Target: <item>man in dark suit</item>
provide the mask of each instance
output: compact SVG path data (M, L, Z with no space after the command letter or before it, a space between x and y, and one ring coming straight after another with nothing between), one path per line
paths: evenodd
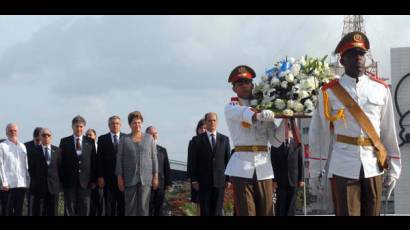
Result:
M106 216L124 216L124 193L119 190L117 184L117 177L115 174L116 160L118 144L120 140L125 134L120 132L121 128L121 120L119 116L111 116L108 120L108 124L110 132L106 134L99 136L98 141L98 149L97 153L98 165L98 185L100 188L104 188L104 194L106 209Z
M43 128L40 134L41 144L36 147L30 158L28 158L28 169L30 176L30 193L32 196L32 216L56 216L58 209L58 201L60 189L60 182L58 169L61 162L61 152L59 148L51 144L52 140L52 136L51 131L47 128Z
M37 147L40 146L40 133L42 129L41 127L36 127L33 132L33 140L29 141L23 144L26 146L27 154L27 160L29 161L31 157L36 150ZM27 212L28 216L32 216L32 209L33 197L30 192L26 193L27 207Z
M60 143L61 155L61 179L64 190L64 196L65 216L88 216L90 213L90 199L91 189L96 186L97 176L97 160L95 142L90 138L83 136L84 128L86 124L85 119L80 116L75 116L72 122L73 135L61 139Z
M276 216L294 216L296 211L296 195L297 187L304 187L304 174L303 163L302 148L301 144L297 144L292 137L292 134L288 124L285 134L285 142L277 148L271 146L271 159L274 172L274 183L277 183L277 200L275 210Z
M193 158L193 174L191 179L194 189L199 190L199 197L201 213L201 216L222 216L225 187L229 187L230 185L228 178L224 173L230 157L230 143L228 137L216 131L217 125L217 114L212 112L205 114L205 121L207 129L205 133L201 134L194 138L194 142L193 147L194 151Z
M151 190L150 201L150 216L163 216L163 204L165 196L165 191L167 191L172 185L170 174L170 165L166 148L163 147L157 144L157 155L158 163L159 185L156 190ZM158 132L156 128L152 126L150 126L146 129L146 133L152 135L153 139L157 143L158 137Z

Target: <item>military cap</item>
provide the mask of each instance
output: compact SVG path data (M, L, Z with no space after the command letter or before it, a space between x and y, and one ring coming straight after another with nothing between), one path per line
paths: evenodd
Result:
M367 37L364 33L358 31L354 31L347 34L341 39L335 50L335 54L340 54L341 56L347 51L353 48L357 48L361 49L365 52L369 50L370 46L369 41Z
M247 79L251 79L255 78L256 75L254 70L250 67L245 65L242 65L235 67L232 71L229 77L228 82L232 82L233 83L240 79L244 78Z

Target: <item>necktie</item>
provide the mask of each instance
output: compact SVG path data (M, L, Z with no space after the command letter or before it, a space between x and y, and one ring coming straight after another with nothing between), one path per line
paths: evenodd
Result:
M118 136L116 135L114 135L114 150L117 151L118 145Z
M77 151L81 151L80 138L76 138L76 149Z
M50 164L50 154L49 149L47 146L45 149L45 158L48 165Z
M214 151L216 143L215 136L214 134L211 134L211 138L212 148Z

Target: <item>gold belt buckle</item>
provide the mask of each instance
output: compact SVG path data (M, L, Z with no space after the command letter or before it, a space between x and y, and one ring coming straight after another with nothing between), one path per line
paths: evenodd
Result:
M365 139L363 135L360 135L357 140L358 144L358 145L363 146L365 142Z
M258 147L256 146L252 146L252 150L253 152L257 152L258 151Z

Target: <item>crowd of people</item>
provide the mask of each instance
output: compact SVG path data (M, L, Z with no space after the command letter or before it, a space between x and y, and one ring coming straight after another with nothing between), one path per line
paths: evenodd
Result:
M51 145L53 135L49 128L35 128L33 141L23 144L18 139L18 126L12 122L6 126L7 139L0 143L0 186L1 215L17 216L22 214L23 200L28 199L29 215L56 215L60 190L64 195L64 213L67 217L80 215L135 216L161 215L165 193L171 186L169 161L166 149L157 144L158 132L152 125L142 132L143 116L138 110L128 114L128 123L131 129L131 134L121 133L121 119L115 115L108 119L109 132L97 138L95 130L89 129L84 136L86 121L81 115L72 119L72 134L61 139L59 147ZM234 216L290 216L296 214L296 190L305 186L301 143L294 138L287 118L283 118L277 126L275 114L272 110L256 110L251 105L255 72L250 66L242 65L233 69L228 79L236 96L225 106L224 115L230 133L229 137L218 131L218 115L213 112L206 113L196 126L196 135L189 141L187 173L191 187L191 201L196 204L197 213L202 216L223 216L224 196L226 189L233 188ZM381 206L382 174L387 174L384 184L391 193L401 173L400 150L397 141L391 95L387 84L365 71L365 55L370 47L367 36L360 32L352 32L345 35L335 49L345 70L344 75L321 87L318 106L313 115L309 131L309 145L312 152L322 153L329 156L326 171L331 180L333 200L336 215L379 215ZM274 192L278 198L273 202Z
M53 137L51 129L44 127L37 127L33 133L33 140L23 144L19 139L19 129L16 123L7 124L6 131L7 138L0 143L0 216L22 216L24 200L27 199L27 214L31 216L56 216L58 211L60 191L64 193L64 216L157 216L162 215L163 203L165 191L171 187L169 159L165 148L157 144L158 132L154 126L149 126L144 133L142 129L143 117L139 111L134 111L128 115L128 123L132 131L129 135L121 132L122 123L119 116L113 116L108 119L109 133L97 137L95 129L88 129L85 133L86 121L82 116L75 116L72 121L72 134L61 139L58 147L51 144Z

